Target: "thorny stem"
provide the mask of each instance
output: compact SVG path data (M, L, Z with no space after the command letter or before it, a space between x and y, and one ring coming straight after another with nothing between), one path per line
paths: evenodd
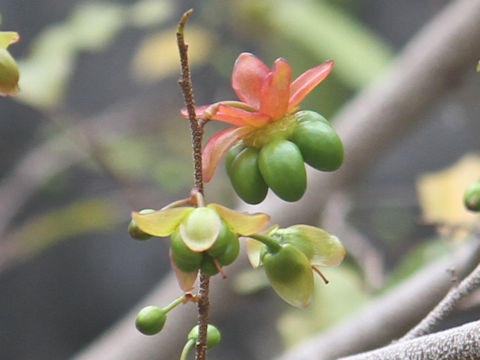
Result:
M177 31L177 43L179 51L181 64L182 75L179 81L184 97L189 117L192 139L194 167L194 178L195 190L202 194L204 191L202 171L202 147L203 127L205 121L197 121L195 111L195 103L193 93L191 77L188 59L188 46L185 42L184 37L184 29L185 25L193 11L193 8L183 14L178 24ZM196 348L196 360L206 360L206 346L209 304L209 285L210 277L202 273L200 275L200 283L198 307L198 322L199 330Z

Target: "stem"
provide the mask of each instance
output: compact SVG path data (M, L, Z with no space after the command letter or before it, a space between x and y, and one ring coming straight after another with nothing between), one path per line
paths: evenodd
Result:
M191 76L188 59L188 46L185 42L184 37L184 29L185 25L193 11L193 8L184 13L178 25L176 34L178 47L180 56L182 76L179 82L184 96L185 102L189 117L192 137L193 156L194 164L194 178L195 188L201 193L203 193L202 160L201 154L202 152L202 143L203 129L197 121L195 111L195 105Z
M167 313L174 308L185 301L186 297L187 296L183 295L175 300L171 303L162 309L166 310L164 311Z
M200 285L199 294L200 300L198 303L198 315L197 322L199 327L199 331L196 346L196 360L206 360L206 352L207 348L206 344L207 336L208 316L209 308L209 289L210 277L201 272L200 277Z
M267 246L269 250L270 253L275 253L279 251L280 251L282 246L274 239L268 236L259 234L252 234L254 235L249 235L249 237L261 242Z
M194 166L194 183L195 189L199 194L203 195L204 189L202 170L202 142L204 121L197 121L195 111L195 104L191 76L188 59L188 46L185 42L184 37L184 29L185 25L193 11L193 8L183 14L178 24L177 31L177 42L181 64L182 75L179 81L184 97L189 117L192 139L193 156ZM196 360L206 360L206 348L209 302L209 286L210 278L201 272L200 277L200 283L198 307L198 322L199 330L196 348Z
M193 339L189 339L185 345L181 354L180 360L187 360L187 356L188 356L190 350L195 343L195 342Z

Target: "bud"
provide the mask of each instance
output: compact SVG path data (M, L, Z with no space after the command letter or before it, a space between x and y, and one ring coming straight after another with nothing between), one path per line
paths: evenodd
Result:
M166 319L166 311L163 309L156 306L147 306L140 311L137 316L135 324L137 329L144 335L153 335L161 331L165 323Z
M207 348L210 349L216 346L220 343L221 339L221 334L219 330L214 326L210 324L208 324L207 331ZM189 332L188 337L189 340L193 340L196 342L198 338L199 326L197 325Z
M475 212L479 212L480 210L480 181L474 183L469 186L465 192L464 197L464 203L467 209L468 209Z

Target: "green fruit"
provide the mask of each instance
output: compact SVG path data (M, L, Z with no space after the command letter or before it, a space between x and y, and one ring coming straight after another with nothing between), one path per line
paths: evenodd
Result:
M216 346L220 343L221 339L221 334L219 330L214 326L210 324L208 324L207 329L207 348L210 349ZM198 338L199 327L197 324L189 333L187 338L190 340L194 340L196 342Z
M210 276L216 275L219 271L215 262L214 258L207 254L204 254L203 257L200 267L201 270L205 275Z
M280 250L273 252L267 252L263 255L262 260L266 274L272 286L279 296L292 305L299 307L306 307L310 301L313 291L313 273L309 262L307 258L301 251L291 244L283 244Z
M258 149L251 147L247 147L238 154L233 161L230 167L230 177L232 185L238 195L246 202L252 204L257 204L264 200L268 191L268 187L263 178L260 172L258 162Z
M294 115L297 122L302 122L319 121L324 123L330 126L330 122L324 117L318 113L313 111L305 110L301 110L303 111L296 112Z
M229 265L235 261L239 254L240 250L240 243L238 237L234 233L234 237L230 237L228 245L226 249L223 254L217 257L218 262L223 266Z
M333 171L339 168L342 164L344 155L343 146L341 140L333 128L329 124L319 120L304 120L297 123L294 128L290 138L299 148L306 163L319 170L326 171Z
M128 227L128 231L130 235L133 239L140 240L147 240L151 238L152 236L140 230L136 224L136 222L132 219L130 222ZM144 209L138 212L141 214L146 214L155 212L155 210L153 209Z
M259 169L267 185L282 199L288 201L297 201L302 197L306 189L307 183L306 178L306 174L303 157L298 147L293 143L284 139L275 139L262 148L259 155Z
M199 268L202 262L203 258L203 254L198 252L194 252L187 247L181 238L178 230L171 234L170 244L172 252L172 258L175 264L181 271L186 272L192 272Z
M236 143L227 151L225 159L225 164L226 170L228 175L231 176L231 166L234 160L239 153L246 148L246 146L243 141L242 142L241 140Z
M206 252L210 255L215 258L221 256L226 250L229 245L231 238L236 236L229 228L227 224L223 220L222 222L220 232L215 242L211 248Z
M480 181L470 185L465 192L464 197L464 203L467 209L476 212L480 211Z
M153 335L161 331L165 323L166 319L166 314L165 310L156 306L149 306L144 308L137 314L135 325L138 330L145 335Z

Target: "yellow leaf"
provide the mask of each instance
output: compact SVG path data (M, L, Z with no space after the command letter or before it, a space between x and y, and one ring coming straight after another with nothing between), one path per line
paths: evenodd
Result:
M423 212L423 216L426 221L443 223L449 225L470 224L478 219L478 216L466 210L463 204L463 196L466 189L470 184L480 179L480 156L469 154L461 158L457 163L452 166L440 171L423 175L417 180L417 190L421 207Z
M135 79L141 82L152 82L171 75L176 75L180 73L180 62L174 29L169 29L147 37L139 46L134 57L131 69ZM198 27L190 26L186 32L186 42L189 43L189 60L191 67L200 64L206 61L210 53L213 42L213 35Z

